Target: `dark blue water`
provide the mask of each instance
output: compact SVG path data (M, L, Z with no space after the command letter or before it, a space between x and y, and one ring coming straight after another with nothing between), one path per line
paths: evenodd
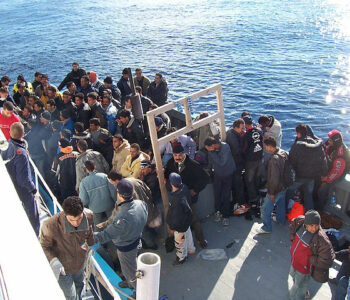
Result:
M350 5L348 0L340 1L323 0L287 1L273 0L169 1L79 1L71 0L53 1L14 0L0 3L0 30L1 36L0 75L9 75L14 82L19 72L31 80L36 70L49 74L51 82L58 85L70 68L73 61L78 61L84 69L97 71L101 79L110 74L117 81L124 67L142 67L146 75L153 79L156 72L161 71L169 82L170 96L172 101L217 82L222 82L227 126L245 110L251 111L256 120L260 114L273 114L281 121L284 133L283 146L288 150L294 138L294 129L297 123L303 122L312 125L317 135L325 138L328 131L336 127L344 133L346 143L350 144L349 130L350 126L349 107L350 83ZM203 99L193 106L194 112L214 110L215 106L212 97Z

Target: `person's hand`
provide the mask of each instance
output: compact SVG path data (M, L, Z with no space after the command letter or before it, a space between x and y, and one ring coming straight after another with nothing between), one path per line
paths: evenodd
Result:
M190 193L193 198L197 193L193 190L195 189L190 189Z
M50 261L50 265L53 271L56 278L56 280L58 280L60 275L66 275L65 270L62 264L58 258L56 257L55 257Z
M271 201L274 201L275 199L274 195L269 194L269 197Z
M97 224L96 227L102 229L105 227L104 222Z
M122 126L122 123L120 119L116 119L115 122L120 126Z

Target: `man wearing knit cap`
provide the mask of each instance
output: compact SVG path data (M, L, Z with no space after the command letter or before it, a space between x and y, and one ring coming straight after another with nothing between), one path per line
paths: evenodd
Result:
M323 283L327 282L328 278L329 268L332 266L335 255L332 245L321 226L321 218L318 212L314 210L310 210L306 212L305 216L300 216L293 220L290 226L290 239L292 242L290 253L291 253L291 260L292 264L290 270L290 275L293 280L293 285L289 291L290 297L291 300L298 300L305 299L305 296L310 294L307 290L311 275L317 282Z
M125 276L126 280L119 283L119 287L124 288L128 287L131 288L136 289L136 282L130 282L135 276L137 268L137 263L136 261L138 249L141 248L141 235L147 220L148 213L146 204L142 201L133 199L133 185L126 179L121 179L117 185L117 190L118 196L121 202L118 206L118 210L114 217L113 222L102 231L95 234L95 239L97 243L102 244L112 240L118 250L117 251L123 275Z

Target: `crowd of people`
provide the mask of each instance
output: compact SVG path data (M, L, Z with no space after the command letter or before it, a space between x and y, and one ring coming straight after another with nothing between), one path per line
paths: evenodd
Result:
M164 219L160 188L146 120L143 116L149 111L167 103L168 87L161 73L156 73L153 83L137 68L135 77L130 79L128 69L123 70L120 80L114 86L112 77L108 76L101 82L94 71L86 72L74 61L71 70L57 88L50 82L47 74L35 73L33 83L19 75L11 93L9 87L11 81L8 76L1 77L0 96L0 127L10 147L1 154L8 161L6 165L37 235L39 235L39 218L37 208L33 207L36 190L31 180L27 151L38 169L63 206L63 211L45 222L40 232L40 241L67 299L74 299L81 294L84 256L87 250L86 244L100 243L111 253L117 253L124 281L119 286L135 288L136 255L142 241L143 247L156 249L159 230L163 221L167 223L170 234L174 236L176 255L175 265L184 264L189 254L196 253L191 228L200 247L206 248L208 243L204 235L197 213L198 196L210 181L214 185L215 221L228 226L230 216L250 213L259 210L262 188L268 187L261 205L262 226L256 233L267 234L272 232L272 212L276 208L276 222L285 224L288 201L297 190L301 192L306 215L292 222L291 237L293 244L291 275L294 281L290 299L304 299L310 275L323 283L334 258L332 246L320 227L319 211L323 210L332 194L336 183L343 179L350 168L350 155L339 130L331 130L325 142L314 134L310 126L303 124L296 125L296 138L289 152L282 150L282 125L274 116L261 115L256 124L249 112L243 112L226 132L226 141L221 141L218 127L214 122L187 135L179 136L160 147L169 199L169 210ZM166 112L154 117L158 138L177 131ZM139 96L142 114L136 117L133 99L134 94ZM209 113L200 113L197 119L205 118ZM300 240L309 251L298 247ZM73 240L69 237L72 232L78 237ZM76 253L68 249L80 249Z

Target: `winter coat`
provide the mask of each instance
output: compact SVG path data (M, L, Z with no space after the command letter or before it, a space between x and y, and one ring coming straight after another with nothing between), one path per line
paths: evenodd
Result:
M245 161L254 161L261 160L263 155L263 136L262 132L259 128L253 127L249 129L247 129L247 130L243 137L243 147L242 151Z
M117 86L114 85L110 85L112 86L108 89L110 89L112 93L112 97L117 100L120 101L121 99L121 93ZM101 98L103 97L103 94L106 89L103 84L99 89L98 93Z
M57 107L59 111L65 111L69 113L69 117L74 121L76 121L77 117L77 108L74 102L70 101L68 103L64 103L63 100L60 106L59 104Z
M79 190L79 197L83 202L85 207L89 208L95 213L100 213L112 210L117 199L117 193L115 187L110 183L106 174L94 171L85 176L80 183Z
M87 174L85 170L85 162L89 160L94 162L96 168L96 172L108 174L109 170L109 166L105 159L104 158L99 152L88 149L88 150L84 152L79 154L76 161L76 184L75 189L78 190L79 188L80 183L83 178L87 176Z
M42 141L46 144L50 137L52 133L51 125L47 125L45 126L41 123L37 123L37 124L33 126L31 130L26 134L24 138L28 141L28 150L31 156L32 157L45 159L46 158L46 154Z
M288 158L288 153L281 149L277 149L275 153L271 156L268 162L267 177L268 194L273 195L275 195L282 191L286 188L284 185L284 169L285 161L284 157Z
M327 282L329 274L329 268L332 266L335 255L332 245L323 229L321 228L314 234L312 239L309 245L311 253L309 260L312 267L311 276L317 281L321 283ZM290 239L293 243L296 233L300 227L304 225L305 216L300 216L293 220L290 226Z
M275 138L276 140L277 147L281 147L282 135L282 130L281 123L276 119L272 116L269 116L270 121L270 125L266 127L263 127L264 137L264 138L269 137L271 136Z
M83 69L80 68L76 71L72 70L71 72L67 74L65 78L63 80L58 87L58 90L62 90L66 85L67 83L71 81L74 82L77 87L80 87L80 80L85 74L86 76L86 71Z
M338 251L334 254L336 255L336 259L342 262L343 272L344 272L344 276L350 276L350 258L349 253L350 253L349 249L346 249Z
M327 147L326 150L326 156L328 164L328 174L326 175L325 182L330 183L332 183L336 181L339 181L344 178L346 174L349 170L349 162L346 161L346 155L348 155L348 149L343 143L339 148L331 147Z
M99 92L95 90L91 85L92 84L87 84L89 85L85 88L84 88L80 86L77 90L77 92L80 92L84 94L84 99L86 103L87 101L87 95L92 92Z
M136 76L135 76L133 80L134 80L134 85L136 86L134 87L139 86L142 88L142 95L146 96L150 85L150 81L148 77L142 76L140 81L138 80Z
M161 199L161 194L159 184L158 176L156 170L153 170L152 172L146 175L143 179L143 180L150 189L152 193L153 202L157 203L156 202L160 199Z
M208 151L209 165L209 170L211 167L214 171L215 176L225 177L227 176L231 176L236 169L235 163L233 159L231 151L229 145L223 142L219 142L221 146L219 151L213 150L215 151Z
M141 161L145 160L149 160L150 158L146 153L142 152L139 155L139 157L133 160L132 159L130 153L126 158L126 159L121 168L121 173L123 177L131 177L138 178L141 172L141 167L140 169Z
M168 91L167 81L163 80L157 86L155 81L153 81L150 85L147 93L147 97L149 97L153 102L159 106L161 106L167 103Z
M59 138L60 140L60 132L61 131L57 130L53 132L53 133L47 141L46 146L46 152L49 166L51 166L54 159L57 153Z
M88 104L86 103L82 103L81 105L77 106L76 105L77 111L77 115L76 122L80 122L84 124L84 128L87 129L89 128L89 121L91 118L91 110Z
M182 135L177 138L177 143L180 143L184 149L185 153L189 155L190 158L194 159L195 154L197 149L197 145L195 141L189 136L185 135ZM170 141L160 146L160 151L161 155L168 154L172 154L173 152L173 146Z
M105 114L103 109L100 103L96 102L95 103L95 104L91 106L90 105L91 113L91 118L98 118L100 122L101 127L103 128L107 128L107 123L105 118Z
M147 217L148 213L146 204L140 200L135 200L131 199L131 200L120 203L117 211L115 215L112 223L106 227L103 231L95 233L95 238L98 244L103 244L111 240L119 251L126 252L130 251L136 248L139 244L144 226L146 225Z
M207 172L201 167L199 163L195 161L186 155L184 162L184 169L179 173L178 164L175 162L173 157L169 159L166 165L164 174L166 179L170 178L169 177L170 173L174 172L177 173L181 176L183 184L185 184L189 189L193 189L197 194L204 189L209 182L210 178Z
M41 229L40 240L40 244L49 262L54 258L57 257L62 264L67 274L74 274L83 266L89 246L94 245L93 228L93 215L91 211L87 209L84 209L82 222L77 228L73 227L66 219L64 212L61 212L53 216L44 222Z
M122 105L126 104L125 103L125 97L128 95L132 94L132 92L129 84L129 80L122 77L121 77L117 84L118 89L120 90L121 94Z
M244 165L244 161L242 152L243 144L243 137L232 128L231 128L227 131L226 136L226 143L230 146L231 152L237 168L238 170L242 170Z
M130 153L130 146L127 140L123 139L123 141L121 145L116 149L114 149L114 153L112 163L112 169L117 172L119 173L121 172L121 168L127 157Z
M107 128L109 132L113 135L114 135L117 127L117 123L115 121L117 114L117 108L112 104L114 103L110 103L108 107L105 110L105 118L107 122Z
M152 100L144 96L142 96L140 97L141 101L141 104L143 112L143 114L146 114L149 110L149 109L153 104Z
M173 191L168 193L169 205L168 213L166 217L166 221L170 229L179 232L186 232L192 222L192 211L188 203L191 198L190 193L187 187L182 184L177 191Z
M289 155L289 159L292 166L296 173L296 177L313 179L327 174L327 163L325 154L322 143L322 140L318 139L314 139L308 136L304 138L296 139L290 150Z
M107 162L110 170L112 167L112 163L114 152L112 137L110 135L105 141L104 139L104 143L99 142L98 146L98 150L103 156Z
M136 143L138 143L142 149L145 143L145 137L142 125L138 120L133 117L132 116L130 120L129 120L128 124L123 124L122 127L122 134L125 139L128 140L129 144Z

